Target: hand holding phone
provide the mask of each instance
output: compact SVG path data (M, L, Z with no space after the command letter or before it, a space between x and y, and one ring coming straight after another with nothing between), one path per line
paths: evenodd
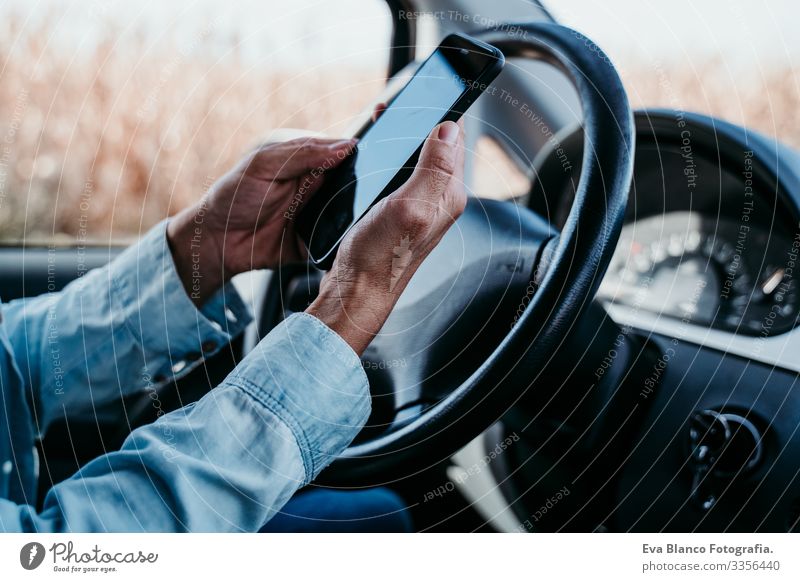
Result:
M342 337L360 355L384 324L396 302L416 270L461 214L466 204L466 195L463 184L464 150L463 131L458 124L449 121L438 125L424 143L416 167L408 181L396 191L376 203L347 233L329 271L323 277L319 295L307 310Z
M447 37L422 65L404 88L392 99L379 119L364 126L356 135L359 141L353 154L334 169L326 174L320 191L307 203L298 217L297 230L306 246L310 260L322 269L330 267L340 244L349 230L374 205L404 184L414 168L424 141L434 128L443 121L457 121L501 70L504 62L503 56L496 48L463 35L454 34Z

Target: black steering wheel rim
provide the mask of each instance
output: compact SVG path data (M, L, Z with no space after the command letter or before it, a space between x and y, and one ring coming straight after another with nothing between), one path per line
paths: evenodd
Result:
M509 379L520 370L536 370L541 368L590 302L607 268L620 234L633 170L634 134L633 116L620 78L606 55L588 38L568 28L553 23L524 23L476 33L477 37L500 48L507 58L533 58L549 62L568 76L577 91L582 106L585 143L581 173L571 211L559 235L547 241L546 251L540 256L536 291L522 315L489 357L458 387L411 421L385 433L351 446L321 475L320 482L327 485L351 485L366 486L385 482L399 467L407 475L420 467L419 445L424 443L425 459L444 459L497 421L521 396L520 383Z

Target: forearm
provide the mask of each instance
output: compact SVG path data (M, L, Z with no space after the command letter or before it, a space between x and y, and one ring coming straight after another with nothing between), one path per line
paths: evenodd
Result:
M52 488L47 494L41 513L28 506L18 506L8 501L0 501L0 523L4 531L47 532L164 532L187 531L256 531L305 481L304 469L291 431L278 419L238 388L230 386L219 389L193 407L168 414L155 423L133 431L120 450L93 460L72 477Z
M257 531L298 489L309 482L348 445L363 426L371 409L366 377L358 359L337 336L317 320L298 313L275 329L241 362L222 384L195 404L163 416L156 422L132 432L120 450L97 458L72 477L48 491L42 512L0 500L0 531Z
M213 297L198 311L187 296L178 278L167 246L163 222L105 267L90 272L66 287L63 291L28 300L16 301L3 306L4 323L24 379L42 432L55 415L101 414L105 404L137 391L156 390L160 384L187 372L228 343L249 321L248 311L232 287ZM227 320L228 311L236 321Z

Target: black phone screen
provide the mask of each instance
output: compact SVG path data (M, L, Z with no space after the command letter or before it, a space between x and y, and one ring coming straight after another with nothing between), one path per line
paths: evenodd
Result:
M481 73L497 59L490 47L476 49L472 42L460 36L448 38L421 66L405 87L399 92L376 122L361 130L355 151L340 165L326 174L322 188L303 210L299 219L299 233L305 241L312 259L318 261L335 248L349 228L379 199L399 187L410 175L422 144L436 125L445 119L454 119L463 112L452 110L470 90L476 90L475 85Z

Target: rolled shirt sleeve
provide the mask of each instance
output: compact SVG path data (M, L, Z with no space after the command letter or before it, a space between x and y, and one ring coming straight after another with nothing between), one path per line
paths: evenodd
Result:
M221 385L194 404L165 415L156 422L133 431L120 450L95 459L74 476L51 489L39 514L32 508L0 499L0 530L23 531L257 531L291 496L297 488L314 479L358 434L370 414L369 384L358 357L338 335L312 316L296 313L273 330L236 368Z
M127 395L151 389L185 374L226 345L251 321L251 316L231 283L227 284L199 310L192 303L177 273L167 241L165 220L154 228L105 267L91 271L59 292L33 298L14 301L3 306L4 322L35 418L37 432L42 435L53 418L65 415L72 418L85 414L106 421L105 406Z
M367 377L360 360L346 342L318 319L305 313L295 314L270 334L268 341L262 341L229 376L225 383L238 387L281 419L291 429L300 450L306 475L306 482L313 480L343 449L363 426L370 412L370 402ZM343 439L342 435L353 435Z

